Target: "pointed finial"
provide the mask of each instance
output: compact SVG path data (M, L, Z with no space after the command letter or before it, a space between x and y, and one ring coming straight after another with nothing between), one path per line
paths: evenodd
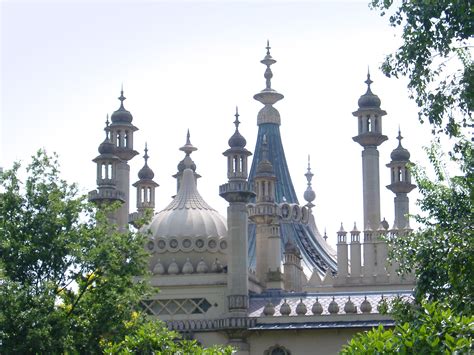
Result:
M307 172L305 174L307 181L308 188L310 185L311 187L311 182L312 178L314 175L311 171L310 159L310 155L308 155L308 163Z
M144 151L145 153L144 155L145 165L147 165L148 157L149 159L148 153L147 142L145 142L145 147Z
M106 117L106 123L105 121L106 125L106 127L107 129L110 123L109 118L109 114L107 114Z
M324 231L324 236L323 237L326 242L328 238L328 235L327 237L326 227Z
M118 98L121 102L121 106L119 107L123 109L124 108L123 103L123 102L126 98L125 96L124 98L123 92L124 94L123 89L123 84L122 82L121 89L121 94L119 98Z
M187 132L185 145L178 149L185 152L188 157L192 152L197 150L197 148L192 145L190 141L190 132L188 128Z
M304 174L307 180L307 188L303 195L305 200L308 202L306 205L310 209L315 206L312 202L316 199L316 195L312 188L312 184L311 182L314 175L311 171L310 160L310 155L308 155L308 165L307 172Z
M190 132L188 127L187 131L186 140L186 145L190 145L191 144L190 139Z
M368 67L367 78L368 79L364 82L368 85L368 90L370 90L370 86L373 82L370 77L370 71Z
M398 132L398 136L395 138L397 138L399 142L399 146L401 146L401 141L403 138L403 136L401 136L401 130L399 125Z
M267 46L266 47L267 51L267 55L270 55L270 50L271 48L269 44L269 40L267 38Z
M236 127L237 132L238 131L238 127L240 123L239 118L240 114L239 116L238 110L238 106L236 106L235 120L234 123Z

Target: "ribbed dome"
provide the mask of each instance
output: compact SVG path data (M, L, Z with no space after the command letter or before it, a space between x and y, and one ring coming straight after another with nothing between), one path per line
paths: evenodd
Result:
M359 108L380 108L381 102L380 98L376 95L371 92L370 87L369 87L366 93L359 98L358 102Z
M264 174L274 174L273 166L269 160L265 159L260 161L257 167L256 172L257 175Z
M391 159L394 161L408 161L410 157L410 154L408 150L399 145L397 148L392 151L391 155Z
M184 170L181 185L177 195L171 203L163 210L155 215L150 225L150 230L153 237L169 237L173 236L178 237L183 236L192 237L205 236L203 237L216 236L227 236L226 220L215 210L206 203L197 190L193 171L188 168Z
M111 121L114 123L131 123L133 119L133 117L131 113L124 108L123 102L126 98L123 95L123 89L119 98L120 102L121 100L120 108L113 113L111 117Z
M378 96L372 93L370 86L373 82L370 78L370 73L367 74L367 80L364 82L368 85L366 93L359 98L358 102L359 108L380 108L381 102L381 101Z
M114 153L115 147L108 137L99 145L99 146L98 150L100 154L112 154Z
M228 143L231 148L244 148L246 145L246 139L242 136L238 130L236 130L229 140Z
M145 163L145 164L142 168L138 173L138 176L140 180L152 180L154 177L154 173L152 169Z
M127 123L131 123L133 119L133 115L122 106L120 108L111 115L111 121L114 123L122 122Z

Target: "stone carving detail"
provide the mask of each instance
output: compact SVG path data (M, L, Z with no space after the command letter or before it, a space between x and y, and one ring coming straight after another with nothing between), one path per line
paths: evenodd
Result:
M247 295L231 295L229 296L228 297L229 308L230 310L239 309L247 309L249 304L248 297Z

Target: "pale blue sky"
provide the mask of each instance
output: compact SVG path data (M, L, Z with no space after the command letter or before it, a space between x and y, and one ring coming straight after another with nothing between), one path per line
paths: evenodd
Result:
M257 131L256 117L261 104L253 100L253 95L264 88L264 66L259 63L265 53L265 41L270 38L273 56L278 62L273 67L273 87L286 96L276 106L282 117L281 131L294 184L301 202L305 186L306 158L311 153L316 198L314 211L319 228L323 231L325 227L333 240L341 220L349 230L355 220L362 225L361 147L351 140L357 130L356 120L352 115L360 95L364 94L367 65L371 68L374 92L378 94L388 115L384 118L383 131L390 139L380 147L382 212L389 222L393 223L393 194L384 187L389 181L388 164L390 151L395 148L398 124L406 138L402 143L410 150L414 161L425 161L421 147L429 142L429 129L418 125L415 105L409 101L405 82L385 78L378 69L385 54L394 50L397 44L394 29L364 2L290 2L248 1L244 2L146 1L48 2L4 1L1 5L1 138L0 166L8 167L16 160L26 161L40 146L59 153L65 177L80 184L82 191L87 192L95 187L95 167L91 161L97 154L97 147L104 138L103 128L106 115L117 109L120 86L123 82L126 97L125 106L134 116L134 123L140 130L135 133L135 148L141 152L146 140L150 149L150 163L160 186L157 191L157 210L168 204L175 191L175 180L171 178L182 155L178 148L183 145L187 127L191 132L191 142L200 149L192 155L201 175L198 188L205 199L224 215L226 204L218 195L218 185L225 182L226 163L222 154L233 131L234 110L237 104L241 115L241 132L247 138L249 150L253 150ZM143 160L139 156L132 161L131 180L135 181Z

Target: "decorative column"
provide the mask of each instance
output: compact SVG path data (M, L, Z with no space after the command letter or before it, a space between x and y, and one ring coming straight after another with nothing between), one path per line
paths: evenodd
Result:
M353 229L350 233L351 233L350 256L350 261L351 265L350 276L358 279L361 275L361 251L360 236L360 232L357 227L355 222Z
M337 269L338 273L337 276L343 283L348 274L348 248L346 236L347 232L344 230L342 222L340 229L337 233Z

